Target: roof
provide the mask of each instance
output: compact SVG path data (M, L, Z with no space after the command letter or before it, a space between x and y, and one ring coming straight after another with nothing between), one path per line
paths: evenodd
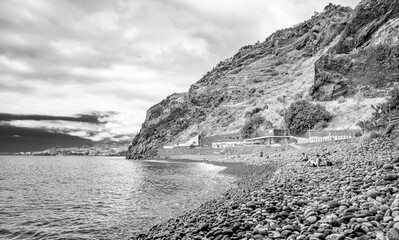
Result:
M248 139L244 139L244 141L251 141L264 139L273 138L295 138L292 136L286 135L288 136L267 136L252 138Z

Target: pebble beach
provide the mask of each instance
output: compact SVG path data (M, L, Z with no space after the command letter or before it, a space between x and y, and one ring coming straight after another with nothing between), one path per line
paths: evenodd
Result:
M268 158L255 156L240 163L236 158L223 158L227 167L224 173L236 175L237 179L237 187L229 190L219 196L204 203L197 209L152 227L148 232L138 234L130 239L191 239L206 240L297 239L323 240L360 239L399 240L399 147L397 139L385 138L375 138L361 141L357 140L338 143L328 143L324 145L286 151L272 155ZM332 162L333 166L305 167L305 162L299 161L301 152L307 152L310 156L327 148L329 152L328 159Z

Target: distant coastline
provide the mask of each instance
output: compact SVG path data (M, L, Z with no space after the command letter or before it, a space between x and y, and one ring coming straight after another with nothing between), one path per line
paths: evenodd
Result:
M41 151L31 151L12 153L5 152L0 154L1 155L6 155L29 156L126 156L126 148L122 146L81 146L83 147L63 148L59 147L55 147Z

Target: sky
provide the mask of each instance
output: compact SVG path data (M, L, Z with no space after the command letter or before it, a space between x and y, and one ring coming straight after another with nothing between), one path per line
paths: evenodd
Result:
M276 30L294 25L308 19L316 12L321 12L330 2L347 6L355 7L361 0L175 0L0 0L0 126L5 129L33 129L98 141L106 139L118 141L130 140L139 130L148 108L175 92L184 92L219 62L234 55L240 47L263 40ZM10 138L23 138L17 134L10 134Z

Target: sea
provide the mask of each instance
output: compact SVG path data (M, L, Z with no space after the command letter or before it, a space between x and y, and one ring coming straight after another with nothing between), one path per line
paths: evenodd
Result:
M128 239L135 233L145 232L152 226L187 211L194 209L207 200L218 196L223 192L234 186L234 177L222 174L223 167L201 162L164 161L146 160L140 161L126 160L122 157L62 156L0 156L0 239Z

